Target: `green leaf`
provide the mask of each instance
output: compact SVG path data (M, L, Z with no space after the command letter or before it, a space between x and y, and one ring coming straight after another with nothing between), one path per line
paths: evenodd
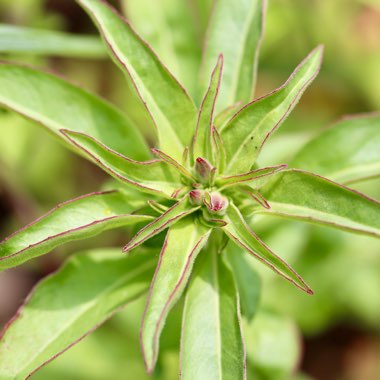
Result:
M213 120L214 110L220 86L223 68L223 57L221 54L211 75L209 86L201 104L193 142L193 162L198 156L206 159L210 162L214 162L214 161L211 149L211 132Z
M237 380L245 378L245 350L241 332L239 302L232 274L223 261L222 256L208 250L201 254L198 260L186 294L183 316L181 343L181 379L186 380L191 379L208 379L212 380L231 379Z
M320 45L310 53L305 59L296 69L285 83L271 94L256 100L242 108L221 130L221 136L226 146L227 154L227 163L226 174L232 174L241 173L249 171L254 164L264 144L273 132L278 128L295 106L302 94L318 73L322 59L323 49Z
M156 263L151 252L134 255L127 257L123 256L118 249L104 249L73 256L59 271L43 280L35 287L25 304L21 307L14 318L4 329L0 343L0 379L24 379L50 361L55 358L94 330L124 306L135 299L148 290L150 280Z
M298 274L284 261L270 250L250 228L245 221L238 208L234 204L230 204L225 219L228 224L223 229L232 241L255 257L277 273L289 281L302 290L309 294L313 294L313 292L310 288Z
M13 267L21 264L28 260L45 254L62 244L72 241L90 237L111 229L151 220L150 216L129 214L134 210L130 205L127 198L120 193L115 191L94 193L60 204L40 218L11 235L0 243L0 270Z
M374 177L380 176L380 113L374 113L350 117L345 117L332 127L323 132L304 146L298 153L290 166L310 171L330 178L340 183L350 183Z
M182 186L178 172L162 161L156 160L141 162L132 160L112 150L86 134L65 130L61 130L61 133L66 136L69 142L81 151L84 156L90 159L113 177L138 189L138 190L147 192L170 198Z
M227 0L217 0L214 6L213 13L210 20L206 37L206 42L201 70L201 83L200 94L204 93L208 85L208 79L218 55L223 53L225 65L223 77L223 82L217 107L217 113L238 101L250 102L253 97L254 89L256 81L256 75L259 49L261 41L265 10L265 0L239 0L234 2L232 10L231 6L231 2Z
M194 212L200 208L200 206L192 206L189 202L187 195L186 197L176 203L165 212L153 221L140 230L128 243L123 249L124 252L127 252L135 248L144 242L162 231L186 216Z
M190 144L196 117L196 108L188 95L177 81L161 62L146 42L141 39L131 27L129 23L124 20L111 8L104 2L97 0L76 0L85 9L95 22L108 46L112 57L134 84L137 92L157 127L160 149L174 157L177 161L181 160L184 148Z
M217 181L218 186L222 188L231 187L229 186L239 185L243 184L247 182L252 182L256 180L260 179L264 177L269 177L274 174L287 168L287 164L282 164L280 165L256 169L247 173L240 174L231 176L221 176Z
M271 209L257 209L253 213L265 213L320 224L369 235L380 236L380 203L360 193L329 180L309 172L294 169L290 169L277 174L260 191L270 204Z
M245 256L246 254L242 249L235 244L228 244L227 249L227 257L232 269L237 289L238 289L241 305L242 314L246 317L250 322L257 312L261 290L261 280L257 272L252 267Z
M54 31L39 29L21 27L12 25L0 24L0 53L27 53L41 55L48 55L68 57L91 58L102 58L107 56L105 48L99 38L91 36L77 35Z
M159 338L167 316L170 310L181 296L187 283L195 260L198 254L207 242L211 230L199 224L194 223L194 218L185 218L169 228L150 290L143 318L141 330L141 340L144 359L149 373L152 372L156 363L159 349Z
M26 67L9 64L0 64L0 105L7 107L36 122L43 125L53 132L61 137L59 129L66 129L87 134L97 139L111 148L134 159L142 160L149 157L149 150L139 132L125 115L103 100L55 76Z

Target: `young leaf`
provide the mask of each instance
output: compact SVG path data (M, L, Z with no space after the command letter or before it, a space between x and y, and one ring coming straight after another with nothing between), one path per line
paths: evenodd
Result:
M292 162L291 167L295 167L313 172L330 178L340 183L350 183L374 177L380 176L380 113L375 113L349 117L345 117L332 127L323 132L304 146L298 153Z
M156 262L151 252L147 254L142 253L126 257L120 254L119 249L102 249L96 251L75 255L57 272L40 282L34 289L11 322L6 326L1 335L0 346L0 379L24 379L64 352L94 330L124 306L135 299L148 290L149 284Z
M306 58L296 69L285 83L285 84L270 94L256 100L242 108L221 130L221 136L226 146L227 154L227 163L226 174L232 174L241 173L249 171L255 162L263 145L271 135L285 119L294 107L307 87L317 75L321 64L323 48L319 46L309 54Z
M211 230L199 224L194 223L194 220L185 218L169 228L160 256L157 268L152 283L145 310L141 328L141 342L145 363L149 373L153 371L157 359L159 347L159 338L167 316L170 310L181 296L184 290L190 275L193 264L198 254L206 243Z
M23 53L42 55L48 55L68 57L93 58L102 58L106 56L106 50L99 38L92 36L77 35L54 31L39 29L21 27L12 25L0 24L0 53Z
M111 229L151 220L150 216L130 214L133 209L129 204L127 198L120 193L115 191L94 193L60 204L40 218L11 235L0 243L0 270L10 268L21 264L30 259L46 254L58 246L71 241L90 237L99 234L104 231Z
M222 53L224 57L225 67L223 78L223 82L217 107L217 112L226 108L238 101L243 101L246 103L252 100L256 81L256 75L258 60L258 55L262 34L266 4L266 0L238 0L234 2L232 10L231 7L231 2L227 0L217 0L214 5L213 13L210 20L207 33L203 59L201 70L201 85L200 94L204 93L208 84L208 77L211 72L215 61L218 55Z
M200 208L200 206L192 206L189 202L188 198L186 197L179 201L152 222L147 225L138 232L128 243L123 249L124 252L127 252L135 248L147 240L169 227L177 221L194 212Z
M269 201L271 208L267 209L260 208L253 212L258 213L264 213L302 220L308 222L320 224L369 235L380 236L380 203L362 194L317 175L305 171L290 169L275 175L261 190L264 197Z
M232 241L255 257L269 267L274 271L289 281L302 290L310 294L314 294L310 288L298 274L284 261L270 250L260 239L257 235L253 233L243 218L238 208L234 204L230 204L225 218L228 223L223 229Z
M131 27L129 23L121 18L118 14L103 1L97 0L76 0L85 9L95 22L109 48L110 53L116 62L127 75L133 83L137 92L157 127L160 149L174 157L177 161L181 160L184 148L190 144L196 117L196 109L191 99L182 87L161 62L146 42L141 39Z
M183 186L181 183L178 173L172 168L162 161L156 160L141 162L132 160L112 150L86 134L65 130L60 131L68 140L73 145L80 150L81 153L103 169L109 174L115 178L134 187L139 190L170 198L173 193Z
M198 116L198 120L193 142L193 161L198 157L202 157L213 163L214 161L211 149L211 139L212 125L215 106L221 81L223 66L223 56L220 55L211 76L209 87L203 99Z
M7 107L34 121L45 126L60 137L59 129L66 129L87 134L97 139L119 153L126 154L134 159L141 160L149 158L149 150L138 130L125 115L103 100L55 76L26 67L2 63L0 67L0 105Z
M251 171L247 173L240 174L231 176L222 176L217 180L217 184L222 188L226 188L227 187L241 184L247 182L251 182L259 179L259 178L271 176L271 175L287 168L287 164L282 164L275 166L262 168Z
M183 315L181 343L181 359L180 378L184 380L193 379L211 379L215 380L230 379L238 380L246 378L245 367L245 349L241 331L239 301L232 274L223 261L222 257L211 251L206 251L201 254L187 291Z
M227 254L228 262L230 263L235 281L239 294L241 305L242 314L246 317L248 321L251 321L257 312L261 290L261 280L258 274L252 267L245 256L246 254L242 249L235 244L228 244L227 249Z

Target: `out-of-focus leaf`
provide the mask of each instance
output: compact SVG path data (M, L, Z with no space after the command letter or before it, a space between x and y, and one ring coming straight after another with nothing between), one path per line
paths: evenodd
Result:
M231 272L224 263L222 257L211 251L206 251L201 254L187 291L183 315L183 323L181 341L181 379L185 380L192 379L232 379L237 380L245 378L245 351L241 333L239 303L233 277Z
M340 183L349 183L358 181L373 177L380 176L380 113L372 114L344 118L332 127L323 132L304 146L297 154L292 162L291 166L310 171L330 178Z
M333 227L369 235L380 236L380 203L360 193L314 174L304 171L293 169L289 169L275 175L260 191L269 202L271 209L259 208L253 213L264 213L302 220L308 222L327 225Z
M24 379L87 335L100 325L122 307L135 299L148 290L149 284L156 262L152 256L151 252L124 257L118 249L103 249L101 250L77 255L71 258L60 270L37 285L25 303L19 310L14 319L5 327L0 342L0 379Z
M77 35L54 31L21 27L12 25L0 24L0 53L28 53L38 55L49 55L69 57L92 58L103 58L107 56L105 48L99 38L92 36Z
M209 86L201 104L193 144L193 158L202 157L206 159L210 162L213 162L213 158L211 148L211 133L214 110L219 90L223 67L223 56L220 55L211 76Z
M201 57L201 39L198 32L199 26L199 18L205 14L199 15L197 5L193 2L173 0L121 0L125 13L141 36L149 42L163 61L191 94L195 92L197 83L199 66ZM208 1L202 0L205 4Z
M115 178L134 187L139 190L167 197L171 197L172 194L183 186L181 182L177 171L165 163L159 160L154 160L142 162L132 160L112 150L86 134L70 131L62 130L62 132L74 146L78 148L85 157L89 158L108 173Z
M135 248L147 240L169 227L174 223L188 215L194 212L200 208L200 206L195 207L190 204L188 198L186 197L176 203L165 212L153 221L140 230L128 243L123 249L124 252L127 252Z
M111 229L151 220L150 216L130 214L133 209L129 204L127 198L117 191L111 192L93 193L61 204L37 220L11 235L0 243L0 270L16 266L30 259L47 253L59 245L72 241L90 237Z
M231 7L231 2L227 0L217 0L214 5L213 12L210 20L206 37L206 43L201 70L201 83L200 94L203 95L208 85L208 79L218 55L223 54L225 61L225 67L219 101L217 105L217 111L223 110L238 101L243 101L246 103L252 100L255 84L259 50L264 20L265 6L266 0L237 0Z
M185 218L169 228L162 250L154 278L151 287L143 319L141 330L141 339L143 350L144 358L148 372L152 372L156 363L159 349L159 338L167 316L170 310L180 297L184 290L190 275L194 261L200 251L206 243L211 230L199 224L195 224L192 218L189 219Z
M249 171L255 162L264 144L270 136L286 118L295 106L305 90L317 75L321 64L323 48L319 46L311 52L299 66L295 70L286 82L276 90L265 97L259 98L241 109L221 130L221 136L226 147L227 155L227 161L226 174L232 174L241 173Z
M60 136L59 129L66 129L87 134L97 139L111 148L134 159L142 160L149 157L149 151L141 135L128 118L114 107L103 100L55 76L26 67L2 63L0 67L0 105L7 107L45 126L54 133Z
M299 363L301 351L299 334L295 325L292 321L278 315L263 311L259 311L251 323L244 323L244 333L247 350L247 359L255 374L254 378L265 379L287 380L291 378Z
M196 119L196 109L191 99L182 87L161 62L146 42L141 39L131 27L129 23L124 20L111 8L105 2L97 0L76 0L85 9L95 22L109 48L111 56L132 81L140 97L157 127L160 148L172 156L178 161L181 161L184 149L190 144Z
M261 281L259 276L247 260L245 256L246 254L243 249L234 244L229 244L227 248L228 258L228 262L230 263L235 280L236 286L239 293L242 314L246 317L248 321L251 321L257 311L261 289Z
M250 228L245 221L238 208L234 204L230 204L225 219L228 224L223 229L233 242L251 254L270 268L302 290L310 294L314 294L310 288L298 274L284 261L270 250Z

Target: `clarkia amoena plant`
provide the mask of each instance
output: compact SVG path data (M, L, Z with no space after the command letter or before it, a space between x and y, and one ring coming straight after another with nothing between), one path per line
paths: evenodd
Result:
M264 0L244 1L233 15L230 11L231 3L225 0L216 1L208 29L200 76L199 96L191 97L128 23L102 0L77 0L97 26L112 58L124 73L143 103L155 127L158 143L150 150L136 127L122 112L103 100L53 75L16 64L4 63L0 65L0 104L45 126L73 150L92 161L115 179L113 189L89 194L61 204L44 216L13 234L0 244L0 269L11 268L50 251L63 243L92 236L112 228L136 225L134 235L121 251L108 249L73 256L59 271L38 284L16 316L4 329L0 345L0 379L21 379L27 377L92 331L122 307L148 291L148 297L141 325L141 347L147 370L153 372L158 356L160 335L169 312L180 297L185 296L181 339L180 376L184 379L245 379L245 353L239 304L247 304L244 288L252 285L242 280L240 272L247 253L308 294L314 293L300 276L255 234L255 226L263 214L296 219L374 236L380 236L380 208L378 202L322 176L283 165L260 167L257 159L264 145L292 110L304 91L316 76L320 68L323 48L319 46L306 57L282 86L268 95L252 101L265 7ZM353 157L352 150L360 151L361 146L354 146L348 154L341 146L338 162L332 150L342 128L339 124L299 153L294 162L299 168L318 167L323 159L314 153L332 145L324 158L330 160L323 174L346 183L378 175L380 170ZM379 130L379 115L370 115L361 119L344 120L345 129ZM144 242L164 231L166 235L157 261L158 248ZM253 314L243 308L244 318L251 319Z

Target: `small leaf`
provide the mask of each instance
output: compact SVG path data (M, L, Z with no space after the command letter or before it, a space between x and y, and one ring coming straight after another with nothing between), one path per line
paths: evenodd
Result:
M66 129L87 134L118 152L138 160L143 160L149 157L149 150L138 130L127 117L111 105L97 97L55 76L26 67L1 63L0 68L0 105L7 107L34 121L43 125L60 137L59 129Z
M89 334L124 306L138 297L148 290L149 284L156 262L151 252L126 257L122 255L118 249L102 249L96 251L75 255L57 272L43 280L37 285L11 322L7 324L1 335L0 346L0 379L24 379L61 354Z
M225 168L226 162L226 150L224 144L218 131L214 125L211 130L211 144L212 150L214 153L215 160L215 164L219 173L223 173Z
M181 161L184 148L190 144L196 117L196 109L191 99L174 77L161 62L146 42L141 39L126 20L122 19L118 14L103 1L95 0L76 0L85 9L95 22L109 48L110 55L130 79L143 103L157 127L160 149L174 157L177 161Z
M380 113L374 113L350 117L346 117L341 120L332 127L323 132L304 146L297 154L292 162L291 166L319 174L330 178L340 183L350 183L366 179L380 176Z
M211 75L210 83L201 105L198 117L193 143L193 160L198 157L202 157L213 163L214 161L211 148L211 138L214 110L220 86L223 68L223 57L221 54Z
M247 251L274 271L289 281L302 290L310 294L314 294L310 288L298 274L283 260L271 251L249 227L243 218L238 208L233 204L231 204L227 211L226 220L228 223L224 230L226 233L235 244Z
M238 289L241 305L242 314L246 317L248 321L251 321L257 312L261 290L261 280L257 272L252 267L245 256L246 254L242 249L235 244L228 244L227 249L227 257L232 269L237 289Z
M254 213L265 213L333 227L369 235L380 236L380 203L362 194L324 178L309 172L294 169L290 169L277 174L261 190L263 196L270 202L271 208L267 210L258 208Z
M226 145L227 155L227 164L226 173L231 175L249 171L254 164L264 144L270 136L286 118L295 106L302 94L318 73L321 64L323 49L320 45L310 53L308 57L300 64L285 83L285 84L267 96L260 98L245 106L220 130L222 139Z
M176 171L165 163L159 160L154 160L142 162L132 160L112 150L86 134L65 130L60 131L68 140L75 147L86 157L90 159L113 177L141 191L156 194L169 198L182 186L179 175Z
M287 168L287 164L283 164L274 166L257 169L246 173L230 176L222 176L217 180L217 184L222 188L231 187L229 186L239 185L243 183L250 182L260 179L264 177L268 177L278 172Z
M144 242L162 231L186 216L194 212L200 208L200 206L192 206L189 202L188 197L186 197L176 203L165 212L153 221L140 230L128 243L123 249L124 252L127 252L135 248Z
M103 58L107 56L106 51L100 39L93 36L77 35L54 31L39 29L21 27L12 25L0 24L0 53L25 53L37 55L49 55L66 57L93 58Z
M206 42L201 70L201 89L200 93L203 94L208 84L208 77L216 60L218 55L222 53L224 57L225 67L223 78L223 82L217 107L217 111L223 110L238 101L243 101L246 103L252 100L256 81L256 75L259 49L263 31L266 4L266 0L238 0L234 2L232 10L230 0L216 0L208 28L206 38Z
M211 379L215 380L230 379L238 380L246 378L245 367L245 349L242 335L240 319L239 301L232 274L223 261L223 257L207 249L197 261L195 269L186 294L183 316L181 343L181 359L180 378L184 380L192 379Z
M141 339L142 349L146 366L149 372L153 371L157 359L159 348L159 338L167 316L170 310L182 295L190 275L193 264L198 254L206 243L211 230L198 224L194 223L193 219L185 218L169 228L150 290L143 318L141 330Z
M10 268L21 264L28 260L45 254L62 244L72 241L90 237L99 234L104 231L111 229L151 220L150 216L129 214L134 210L129 204L127 198L120 193L114 191L89 194L61 204L40 218L11 235L0 243L0 270Z

